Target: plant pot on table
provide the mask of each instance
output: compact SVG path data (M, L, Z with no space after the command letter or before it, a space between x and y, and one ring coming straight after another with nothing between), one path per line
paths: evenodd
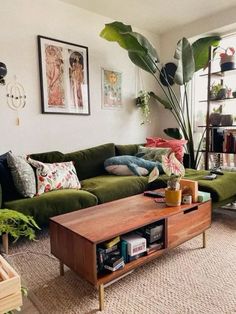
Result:
M169 206L177 206L181 205L182 194L182 190L173 190L166 188L165 191L165 197L166 205Z

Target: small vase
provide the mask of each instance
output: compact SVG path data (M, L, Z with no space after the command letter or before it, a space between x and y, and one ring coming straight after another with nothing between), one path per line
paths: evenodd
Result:
M177 206L181 205L182 194L182 190L175 190L165 189L165 201L167 206Z

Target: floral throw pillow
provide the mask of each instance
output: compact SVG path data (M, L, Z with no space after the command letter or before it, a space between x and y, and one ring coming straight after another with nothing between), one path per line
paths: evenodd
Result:
M37 188L37 196L42 194L53 190L64 189L80 189L81 187L79 180L77 176L75 168L72 161L68 162L54 163L43 163L39 161L28 158L28 162L34 167L36 168Z

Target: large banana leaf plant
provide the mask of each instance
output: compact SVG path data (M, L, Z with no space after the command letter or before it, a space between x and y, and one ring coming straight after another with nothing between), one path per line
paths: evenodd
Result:
M194 145L193 130L191 120L190 106L188 92L188 86L192 79L195 72L207 66L208 62L208 58L209 46L219 46L220 36L212 36L200 38L192 44L185 37L178 41L174 56L176 61L177 67L174 77L174 82L178 85L183 87L183 93L176 93L166 78L165 88L161 83L160 76L164 74L161 71L162 66L156 50L150 42L141 34L133 31L131 26L116 21L112 23L106 24L100 35L104 39L117 42L121 47L128 51L128 55L130 59L135 65L152 74L162 92L161 96L150 91L150 96L163 105L166 109L171 111L180 128L170 128L164 130L167 135L171 137L178 138L184 137L187 141L186 148L189 155L191 167L196 169L199 157L199 150L202 140L200 141L197 149L195 150Z

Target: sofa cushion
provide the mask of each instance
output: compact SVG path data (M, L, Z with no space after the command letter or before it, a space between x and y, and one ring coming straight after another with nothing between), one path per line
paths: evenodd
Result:
M127 144L125 145L116 145L115 147L115 151L117 156L126 155L135 155L138 151L138 149L139 145L137 144Z
M7 162L7 154L9 153L6 153L0 156L0 182L2 189L2 202L12 200L19 198L21 198L20 194L18 193L14 184L10 169Z
M82 189L83 189L92 193L97 196L99 203L103 203L115 200L137 194L144 192L147 187L148 183L148 177L126 176L121 176L109 175L103 175L81 181Z
M51 152L38 153L30 154L29 157L35 160L42 161L40 162L48 163L63 162L64 160L64 154L58 151L49 151Z
M37 195L54 190L65 189L80 189L81 186L77 176L75 168L73 162L49 163L45 163L35 160L28 158L28 162L34 167L36 168L37 188Z
M140 146L138 147L138 151L136 155L136 156L147 160L157 161L162 162L162 156L165 155L169 154L172 151L171 148L153 147L148 147Z
M17 190L22 196L27 197L33 197L36 193L36 185L35 174L33 169L27 161L26 156L18 156L10 152L7 155L7 162L12 174L13 181Z
M105 173L104 162L107 158L115 156L115 147L113 143L109 143L102 145L98 146L87 149L74 152L70 153L64 155L64 161L73 161L76 169L79 180L83 180L89 178L101 175Z
M168 139L161 138L157 137L150 137L146 139L147 141L146 145L144 146L151 147L156 147L171 148L172 150L175 154L177 159L181 162L183 162L184 151L184 147L183 147L187 142L186 140Z
M96 205L98 202L96 196L86 191L70 189L64 190L58 190L49 192L33 198L24 199L6 202L3 206L10 209L16 210L25 214L33 216L38 224L41 225L48 224L50 217L80 209Z

